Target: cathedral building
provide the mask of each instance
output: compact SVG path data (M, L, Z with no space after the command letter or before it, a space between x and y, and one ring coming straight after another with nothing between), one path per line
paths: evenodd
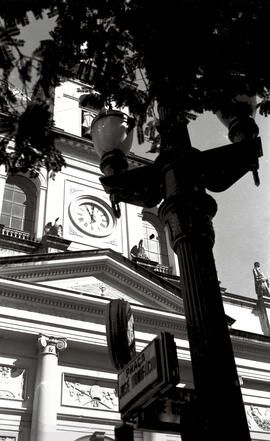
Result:
M117 372L111 361L107 345L105 319L107 306L111 299L124 299L130 303L135 322L136 352L141 352L161 331L173 334L176 345L180 374L179 388L194 388L177 259L169 245L168 237L157 215L157 209L143 209L137 206L121 203L121 218L115 219L108 197L100 182L99 159L93 147L90 127L96 111L80 106L81 83L69 80L56 88L54 113L56 145L65 158L66 166L53 178L44 168L35 180L26 175L7 176L4 170L0 170L0 371L0 441L111 441L115 439L114 427L122 422L118 407L117 384ZM252 440L270 440L270 297L264 294L254 298L229 293L221 287L222 295ZM135 441L176 441L182 439L178 433L151 431L136 429L134 433ZM152 160L138 155L138 149L134 148L128 158L130 167L140 167Z

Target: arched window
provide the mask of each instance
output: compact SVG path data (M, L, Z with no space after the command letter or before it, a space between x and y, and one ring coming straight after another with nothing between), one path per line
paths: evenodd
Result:
M161 254L159 238L158 233L155 227L150 223L146 221L143 221L143 243L146 253L150 260L160 263L162 263L161 260Z
M164 231L157 216L156 216L151 213L144 211L142 225L143 223L143 244L146 253L149 259L162 265L169 266L168 251Z
M36 207L36 187L30 180L23 176L17 175L19 176L12 176L8 177L5 185L2 208L1 212L0 223L5 225L6 227L34 234L35 213Z
M91 125L93 120L98 114L98 109L93 108L91 105L91 108L88 104L87 97L88 99L89 94L84 94L80 96L79 101L79 105L81 109L81 136L90 139L92 139L91 130Z

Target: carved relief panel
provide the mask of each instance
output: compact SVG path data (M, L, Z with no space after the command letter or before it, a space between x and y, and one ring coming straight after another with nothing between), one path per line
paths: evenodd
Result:
M249 428L251 431L255 431L264 432L270 433L270 407L251 405L246 405L245 407L246 411Z
M19 368L12 366L4 365L0 365L0 399L22 400L24 399L25 379L25 369ZM1 441L1 437L0 440Z
M90 409L105 410L118 412L118 400L115 389L111 384L102 384L102 380L96 380L93 378L88 378L65 375L63 376L62 399L62 405L67 406L81 407Z

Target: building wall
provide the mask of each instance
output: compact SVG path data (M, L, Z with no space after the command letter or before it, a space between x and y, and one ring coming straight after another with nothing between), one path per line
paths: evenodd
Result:
M11 292L5 294L6 301L1 303L0 315L1 339L0 364L0 436L22 441L61 440L78 441L99 431L114 439L114 425L121 423L116 392L117 374L111 363L106 345L104 318L92 303L91 295L87 301L92 313L86 313L79 303L76 309L66 293L61 305L57 299L46 302L39 302L32 291L31 299L22 301ZM269 342L264 335L232 333L232 339L245 407L253 440L269 440L270 379ZM160 330L174 333L179 363L181 380L181 387L193 388L189 349L183 317L177 314L167 313L133 305L135 320L137 351L142 351ZM148 433L136 432L135 441L172 441L180 438L175 435ZM35 431L38 421L45 421L49 438L39 438ZM67 344L61 346L56 355L54 351L56 345L64 340ZM100 303L105 314L106 298L101 298ZM56 430L50 434L50 426L53 422L54 417ZM41 344L40 336L46 336L47 342ZM43 394L43 407L42 406L41 394Z
M63 285L53 277L54 263L48 256L48 261L53 263L47 273L48 284L45 291L38 297L35 290L38 284L41 290L45 277L37 278L31 284L23 274L24 262L16 263L22 270L21 279L29 282L24 288L24 294L15 284L9 292L3 281L1 285L0 328L0 441L85 441L96 432L104 432L107 437L114 440L114 426L120 422L116 389L117 374L110 360L107 348L105 326L105 305L109 298L104 297L97 298L97 292L74 292L71 286ZM139 243L143 236L142 222L144 215L142 208L121 203L121 219L113 219L111 228L101 234L91 232L86 210L84 210L85 221L80 219L80 203L94 202L111 217L109 196L104 192L99 180L100 174L97 157L90 141L81 139L81 111L79 104L81 83L63 83L56 89L54 118L56 126L57 147L63 152L67 166L52 180L43 169L38 179L34 181L37 191L37 203L35 239L41 241L44 236L44 226L58 218L63 228L63 238L70 242L68 250L73 251L109 248L124 256L129 258L131 248ZM224 299L225 313L235 321L231 327L231 334L252 440L270 440L270 381L269 338L270 299L256 300L241 299L226 292ZM167 303L154 307L147 298L148 278L144 279L146 295L139 303L138 299L140 292L136 272L134 268L132 289L128 282L122 289L122 296L130 296L132 307L136 310L135 324L138 353L162 330L174 333L181 376L181 387L193 387L193 383L189 349L184 316L174 311L169 313ZM179 435L135 431L135 441L176 441L180 439ZM113 266L109 283L106 269L96 270L99 278L114 290L120 284ZM173 273L177 275L177 265L166 234L169 264ZM1 257L11 254L27 254L27 251L15 251L7 245L1 249ZM2 204L6 174L0 169L0 207ZM1 274L13 282L18 276L9 272ZM49 292L54 283L59 293L50 298ZM164 287L164 296L175 298L174 290L168 293ZM80 274L76 274L76 278L85 277L85 267ZM42 261L35 260L36 268L42 268ZM125 270L122 262L118 269L119 274ZM159 291L153 294L152 300L161 296ZM137 285L137 292L132 303L132 296ZM0 267L6 268L7 264L2 261Z

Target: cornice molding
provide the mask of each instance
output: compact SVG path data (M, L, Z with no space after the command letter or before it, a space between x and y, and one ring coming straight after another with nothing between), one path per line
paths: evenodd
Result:
M233 348L235 356L238 357L241 355L249 356L252 358L256 354L260 355L261 357L265 352L265 350L269 351L270 344L259 347L258 346L254 344L254 342L250 340L246 340L246 342L241 343L243 344L235 343L233 340ZM269 358L268 356L268 360L269 362Z
M37 292L23 292L19 289L23 284L26 289L27 282L16 282L8 280L11 285L17 285L15 290L11 287L0 292L1 306L2 326L5 332L17 332L34 336L42 332L52 335L60 335L68 339L68 344L80 344L93 345L101 350L106 348L105 311L109 299L92 296L73 295L64 297L65 293L61 293L61 299L57 299L56 290L43 286L32 286ZM150 308L135 304L131 306L135 321L135 330L148 334L156 334L161 331L171 332L175 338L187 340L185 317L177 314ZM264 354L269 354L270 339L256 334L246 333L242 336L231 335L235 357L252 358L256 355L258 359L266 361L267 356ZM189 360L189 349L181 345L177 347L179 359ZM10 308L29 311L28 317L13 316ZM137 342L139 347L148 343L143 337L139 337ZM54 315L63 319L60 324L53 321ZM88 327L89 323L103 326L102 328ZM42 318L42 314L51 316L50 320ZM39 313L39 318L35 313L31 318L31 312ZM4 307L8 307L6 317ZM73 320L66 322L65 318ZM84 321L86 325L82 325Z
M95 276L138 301L142 303L140 311L136 312L138 305L134 305L135 311L135 320L138 324L138 328L142 328L144 332L160 329L167 329L174 333L186 334L183 303L178 289L150 272L136 268L129 260L109 249L78 252L55 253L27 256L16 256L12 258L0 259L0 275L4 276L2 287L2 300L17 305L20 309L24 307L26 302L34 311L52 314L52 310L57 310L57 315L82 320L93 320L97 323L104 323L104 309L106 303L109 299L92 296L78 292L54 288L41 284L43 281L65 279L76 277ZM250 333L240 333L236 330L231 329L231 336L236 352L245 352L254 347L261 351L263 347L268 348L270 340L266 337ZM170 314L175 317L171 319Z
M155 332L163 330L170 332L174 331L178 333L184 334L187 339L187 331L185 321L179 317L178 321L173 320L169 317L168 320L152 318L148 318L150 316L138 315L134 311L135 331L136 329L136 323L139 327L138 328L139 331L149 332L155 330Z
M23 282L18 282L1 279L1 285L6 284L0 292L1 306L34 312L42 314L47 314L77 320L102 324L105 325L105 313L106 307L110 299L102 298L96 296L84 295L78 293L55 289L44 285L33 285ZM157 329L172 330L176 332L185 332L185 321L184 317L174 313L167 313L159 310L131 303L135 321L138 325L138 330L145 332L152 332Z
M57 298L57 294L58 290L44 286L28 284L24 282L17 282L6 280L10 285L10 287L2 290L0 294L1 302L2 307L7 307L42 314L46 314L71 319L75 321L72 326L63 322L63 328L77 327L76 321L82 321L105 325L105 314L106 306L110 299L100 298L96 296L83 296L80 294L72 294L59 290L61 298ZM182 338L187 339L187 334L185 321L185 317L177 314L155 309L147 308L140 305L135 304L131 305L135 321L135 329L141 332L154 334L162 330L170 332L174 334L175 338ZM269 353L270 338L263 336L246 332L240 335L231 334L235 356L257 354L261 357L265 352ZM31 317L23 320L27 329L27 322L31 324ZM78 325L78 330L85 333L85 330ZM104 332L96 331L97 335L105 334L105 327ZM27 292L27 288L33 287L32 291ZM35 323L37 318L32 318ZM21 290L23 286L26 291ZM42 315L40 320L42 323Z
M78 311L88 313L94 313L95 315L99 315L104 316L104 308L99 308L95 306L91 305L87 306L86 304L82 305L70 302L66 302L62 300L57 300L54 298L42 297L38 297L33 294L21 294L17 292L1 291L0 296L5 298L13 299L20 302L21 301L25 308L27 302L33 305L39 305L38 308L39 309L33 308L39 312L45 312L40 310L40 305L45 305L50 306L54 308L59 308L62 310L66 309L70 311L75 310L73 311ZM19 305L17 302L16 304L18 307ZM2 306L5 306L2 302ZM30 310L27 308L28 312Z
M249 298L234 294L222 292L222 296L223 300L224 301L228 304L231 304L247 308L252 308L252 309L256 306L257 300L258 299L253 298Z
M256 354L263 354L265 358L269 361L270 337L267 336L239 330L231 330L231 333L230 333L235 356L239 356L241 354L246 356L249 355L252 357Z
M62 129L54 127L53 131L56 136L56 141L57 147L63 149L63 154L67 146L78 149L82 151L86 152L92 156L93 163L99 166L100 159L97 154L94 148L92 141L88 139L78 135L72 134L67 132ZM133 152L128 154L128 161L131 168L135 167L139 167L145 165L153 163L153 161L136 155ZM102 174L99 172L100 176Z
M52 263L51 258L32 261L26 258L24 259L10 259L10 264L0 265L0 276L6 277L13 280L29 281L42 283L42 281L71 278L81 276L83 277L88 276L99 275L100 279L113 284L119 289L124 291L128 288L128 295L147 305L183 314L184 313L183 302L180 296L180 292L176 287L172 286L161 279L143 270L139 271L133 267L131 263L127 263L125 258L121 261L114 259L114 255L109 252L102 255L91 255L91 252L82 255L74 252L69 254L69 260L64 253L60 254L56 253ZM179 292L179 296L175 293Z

